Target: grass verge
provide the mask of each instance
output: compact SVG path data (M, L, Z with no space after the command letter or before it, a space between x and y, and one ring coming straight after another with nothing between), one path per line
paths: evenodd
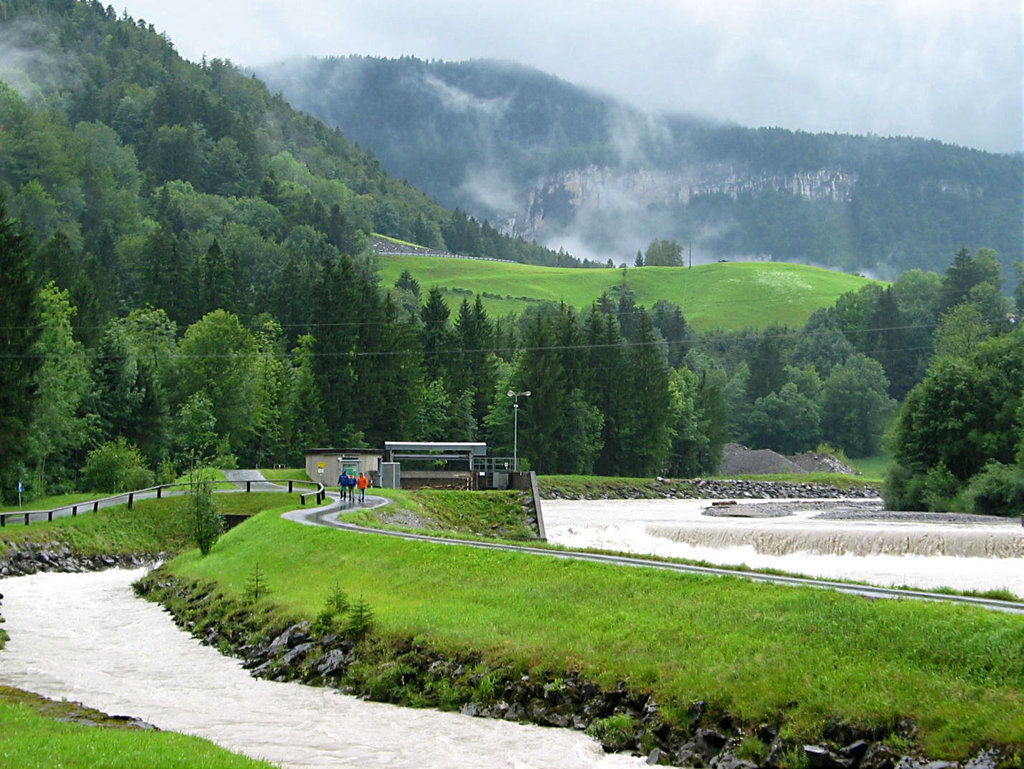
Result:
M74 703L53 701L9 687L0 687L0 757L4 766L22 769L117 769L128 766L162 769L270 769L273 765L231 753L205 740L175 733L143 729L129 721L109 716Z
M296 525L268 510L224 535L205 559L192 550L169 564L170 571L184 578L214 581L229 595L242 597L257 563L278 612L314 618L335 586L372 607L382 642L406 643L409 638L452 654L479 652L490 660L554 678L574 671L612 689L620 679L638 691L651 691L668 718L684 722L689 704L702 699L742 724L778 721L791 739L818 740L829 723L848 723L883 730L907 717L917 724L921 750L936 758L962 758L988 744L1024 750L1024 624L1020 618L963 607L912 602L874 601L817 590L753 584L738 578L703 577L384 538Z

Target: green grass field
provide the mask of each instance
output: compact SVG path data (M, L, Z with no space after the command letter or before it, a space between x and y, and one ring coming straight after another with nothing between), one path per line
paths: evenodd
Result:
M829 720L879 727L909 716L918 726L921 745L931 756L962 758L984 743L1024 748L1024 625L1019 618L971 608L914 602L874 601L817 590L754 584L740 579L677 574L406 541L296 525L268 510L224 535L205 559L192 550L169 565L179 575L218 582L227 593L241 596L257 562L277 608L286 615L314 617L337 582L350 597L370 603L382 638L415 638L433 648L454 652L479 651L496 662L552 676L575 670L608 687L623 679L635 688L652 691L666 714L681 719L689 703L702 699L744 723L754 724L783 714L783 733L794 739L815 739Z
M124 767L145 767L155 769L270 769L273 765L231 753L204 740L171 732L132 730L94 711L72 703L51 701L7 687L0 687L0 765L20 769L120 769Z
M815 309L832 305L839 296L871 282L862 277L796 264L731 262L683 268L651 267L626 269L625 278L638 303L649 308L660 298L679 304L688 323L697 330L761 328L771 324L801 326ZM481 294L491 318L519 312L538 301L562 302L584 311L604 292L623 283L623 269L593 269L557 268L476 260L418 256L380 256L379 263L382 286L392 286L405 269L418 281L424 293L435 285L442 288L453 312L465 297L472 302L476 293Z

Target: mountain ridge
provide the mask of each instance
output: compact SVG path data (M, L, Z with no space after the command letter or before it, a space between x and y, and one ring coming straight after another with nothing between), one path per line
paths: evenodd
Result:
M631 262L634 253L658 237L693 244L702 261L756 254L892 278L907 269L940 270L960 246L995 248L1006 272L1021 256L1023 159L916 138L815 134L775 128L750 128L682 115L647 113L615 99L521 65L489 60L453 62L349 56L295 59L254 70L271 89L373 151L384 166L441 202L494 222L503 231L602 261Z

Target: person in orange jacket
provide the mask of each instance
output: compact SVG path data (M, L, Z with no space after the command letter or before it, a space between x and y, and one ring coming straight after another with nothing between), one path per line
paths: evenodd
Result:
M365 499L365 491L369 484L369 480L363 473L359 473L358 477L356 481L356 485L359 491L359 503L364 503Z

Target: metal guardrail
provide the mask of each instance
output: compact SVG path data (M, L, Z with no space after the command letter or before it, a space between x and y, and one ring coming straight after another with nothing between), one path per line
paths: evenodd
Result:
M167 490L188 488L195 484L185 482L181 483L165 484L57 507L45 510L35 510L0 513L0 527L6 527L9 521L21 519L25 525L35 522L51 521L59 517L76 516L81 512L96 512L99 508L127 502L128 509L132 510L136 498L152 498L161 499ZM288 479L279 481L257 480L233 481L213 481L214 486L230 486L230 489L213 489L222 492L240 490L244 483L246 493L253 492L253 484L269 484L277 486L287 485L287 493L294 493L297 485L314 487L312 491L300 493L300 502L304 507L308 498L315 498L317 504L321 504L326 497L326 490L322 482L298 479Z

